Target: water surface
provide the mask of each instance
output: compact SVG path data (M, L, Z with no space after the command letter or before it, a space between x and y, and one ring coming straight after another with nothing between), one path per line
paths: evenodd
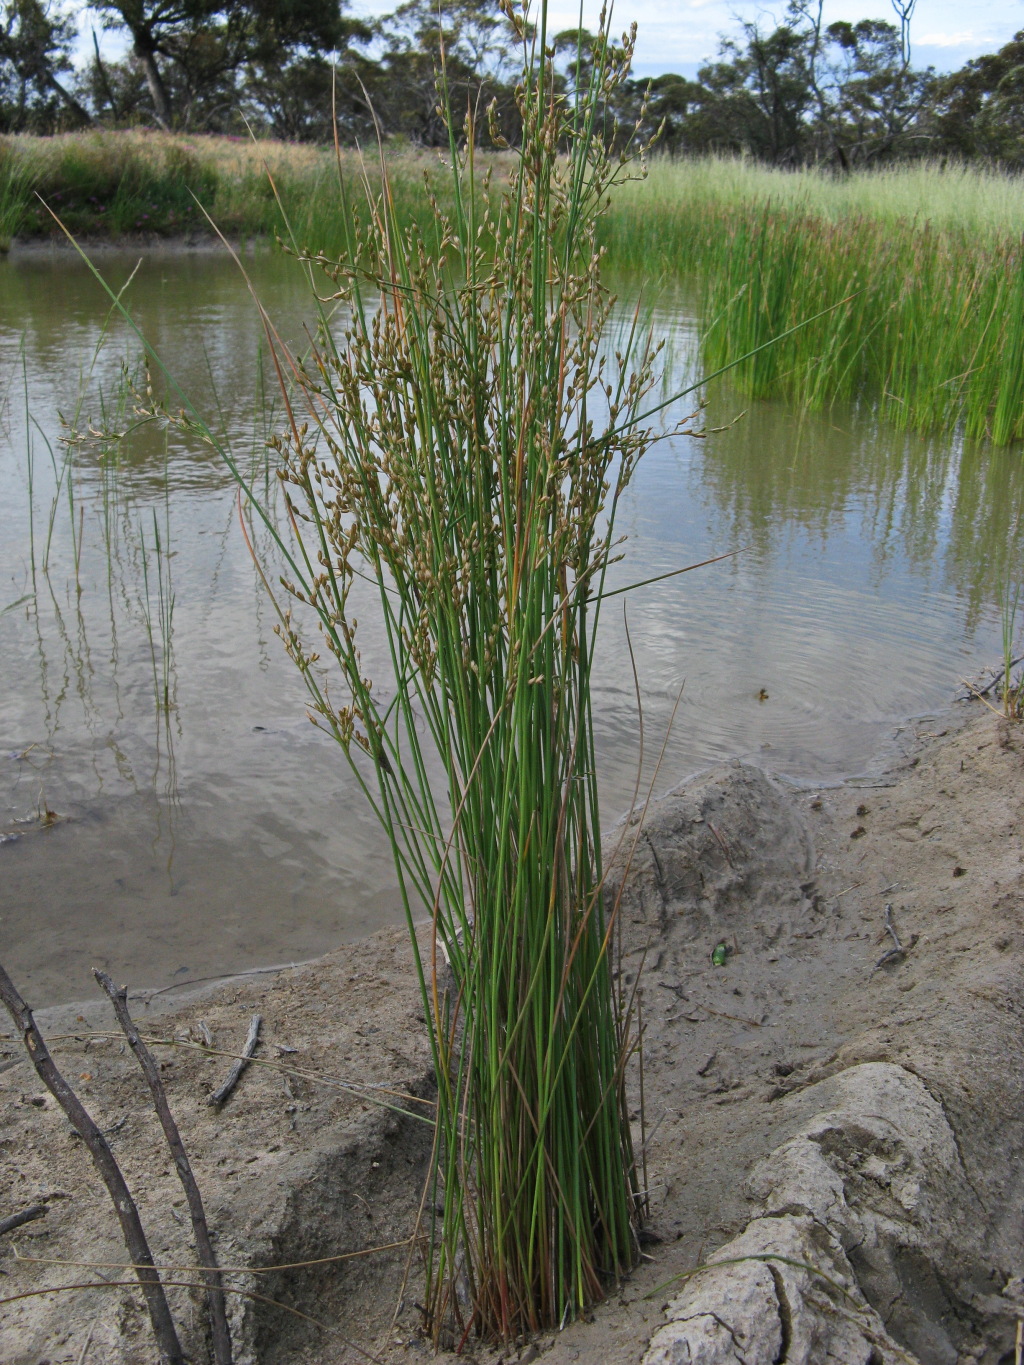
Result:
M273 633L274 616L238 527L235 484L210 448L140 421L120 377L126 361L141 398L147 382L139 345L114 318L88 269L66 252L33 250L0 261L0 832L0 958L37 1005L88 995L91 964L148 987L317 954L400 917L388 854L339 751L305 719L306 691ZM849 409L810 417L719 389L710 396L704 439L668 438L645 457L621 515L629 552L614 581L621 585L735 550L730 560L630 594L627 618L642 689L648 755L656 756L677 699L682 695L656 786L663 791L702 765L739 754L800 780L825 783L862 771L899 720L946 706L962 678L999 661L1001 588L1020 571L1021 454L898 434ZM264 438L273 425L259 319L237 268L217 251L147 252L125 293L146 337L244 464L271 488ZM620 597L608 609L595 695L606 823L628 806L636 779L638 719ZM295 264L266 252L246 262L285 337L299 345L310 314L306 284ZM651 321L668 343L666 395L692 371L694 323L685 295L658 294ZM118 288L130 278L139 254L104 250L97 264ZM82 431L131 432L122 442L93 437L68 451L61 417Z

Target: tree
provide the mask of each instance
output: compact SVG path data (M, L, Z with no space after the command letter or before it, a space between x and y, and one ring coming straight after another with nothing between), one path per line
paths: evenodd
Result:
M790 0L785 23L766 33L755 23L744 23L742 40L723 40L718 60L701 68L696 85L679 77L661 77L652 87L650 117L666 119L666 144L673 150L744 152L779 166L832 160L843 169L900 156L916 155L930 146L929 111L935 85L934 72L910 68L908 30L879 19L823 24L823 0ZM898 7L909 23L912 0L899 0Z
M897 156L910 156L927 149L928 135L922 125L934 84L934 70L914 71L905 59L908 49L907 40L895 26L884 21L866 19L853 24L843 21L830 25L827 31L833 53L834 95L829 121L845 165L872 163Z
M64 121L79 125L91 123L91 116L60 78L73 70L70 54L74 39L73 20L45 0L9 0L0 11L0 132L51 132Z
M678 153L686 150L688 123L702 100L703 90L700 84L678 75L669 73L652 79L649 86L646 130L649 135L660 133L655 148L668 153Z
M810 143L807 115L813 97L807 80L806 36L789 24L765 33L754 23L743 23L745 47L730 38L722 41L718 60L701 68L698 73L699 93L688 100L689 110L682 125L689 150L745 152L776 165L796 164L804 159Z
M419 146L445 146L448 141L448 130L439 105L438 84L440 62L443 58L451 105L457 117L470 108L474 111L481 141L487 140L487 120L483 114L492 99L497 101L497 114L504 136L515 141L518 120L513 83L520 69L521 50L515 28L488 0L409 0L377 23L376 34L382 50L371 94L373 108L385 133L400 133Z
M164 128L191 126L215 130L229 121L247 93L266 99L269 93L268 76L284 86L304 88L302 78L315 69L322 78L329 65L322 54L343 52L351 41L370 38L368 26L344 17L344 0L97 0L96 6L108 28L126 30L132 41L132 58L144 72L154 119Z
M106 29L126 29L132 40L132 55L145 75L155 119L163 128L170 128L173 120L171 99L158 56L170 61L175 48L184 34L213 19L215 0L156 0L151 5L145 0L100 0L93 6L102 17Z
M936 149L967 159L983 157L1017 169L1024 165L1024 30L995 53L983 55L967 63L964 68L939 82L935 102Z

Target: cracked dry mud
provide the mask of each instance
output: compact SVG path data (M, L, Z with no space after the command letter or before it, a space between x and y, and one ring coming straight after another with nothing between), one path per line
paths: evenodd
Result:
M654 1211L640 1270L586 1321L500 1354L470 1341L460 1360L727 1365L1010 1365L1022 1299L1024 920L1020 819L1024 789L1024 732L987 713L922 723L900 735L904 757L879 776L818 793L790 787L738 763L701 774L610 835L609 848L633 849L623 896L627 981L642 967L648 1170ZM153 1033L195 1045L158 1048L169 1096L202 1186L223 1265L250 1267L338 1255L409 1237L429 1152L429 1127L312 1077L319 1074L419 1096L430 1094L429 1063L408 949L400 935L386 934L277 976L239 980L161 1012L137 999L132 1008ZM0 1295L112 1276L123 1255L113 1215L79 1143L12 1043L0 1043L0 1215L42 1199L48 1214L0 1240ZM396 1314L408 1251L401 1245L372 1256L232 1280L316 1318L327 1330L261 1301L233 1295L232 1321L238 1362L332 1365L363 1359L356 1346L391 1364L432 1358L417 1332L415 1268ZM123 1162L161 1264L191 1264L182 1195L160 1143L141 1077L112 1031L86 1043L84 1033L111 1027L101 1003L42 1015L54 1049ZM137 1292L96 1287L0 1307L0 1360L15 1365L147 1365L156 1360ZM254 1010L264 1014L262 1057L218 1116L204 1102L230 1063L198 1047L204 1022L217 1048L238 1048ZM173 1289L171 1295L192 1359L207 1360L200 1305L190 1289ZM89 1270L14 1259L20 1257L112 1263Z

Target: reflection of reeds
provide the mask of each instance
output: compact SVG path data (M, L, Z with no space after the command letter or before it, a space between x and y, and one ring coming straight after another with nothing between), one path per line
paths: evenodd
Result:
M54 484L47 521L47 528L41 566L44 574L48 574L50 570L55 530L65 488L73 510L73 491L70 486L73 475L73 456L71 447L67 444L62 444L60 460L52 443L34 416L30 416L31 426L35 428L45 445L49 456L54 478ZM71 521L72 540L74 536L73 515Z
M33 433L29 395L28 368L24 333L20 340L19 353L21 362L24 403L24 424L26 455L26 471L27 513L32 584L35 592L37 584L37 571L35 533L35 469Z
M940 435L894 435L886 424L871 421L845 407L831 413L795 415L789 405L765 403L739 421L709 437L701 468L702 488L722 517L729 544L749 546L752 553L771 557L798 526L823 543L851 519L861 523L863 542L871 545L879 570L895 556L903 556L917 574L935 575L957 593L963 605L965 628L972 633L1008 581L1017 581L1024 542L1024 465L1017 450ZM709 427L726 426L747 404L743 395L724 387L712 395L707 411Z
M77 394L59 442L52 442L33 411L29 382L29 361L23 341L20 353L24 402L26 529L33 590L4 609L33 602L40 664L41 690L51 732L60 724L59 712L73 683L85 715L100 715L92 694L93 673L87 624L97 625L88 588L98 555L106 583L105 601L107 621L98 624L110 637L109 668L103 672L117 694L120 689L118 631L123 616L145 635L156 708L166 714L174 705L173 635L175 602L170 566L170 509L164 441L164 466L158 485L162 494L161 522L152 510L152 530L138 507L130 483L130 443L136 431L148 423L137 420L134 409L140 396L139 371L122 362L116 382L96 384L97 364L110 333L111 312L103 323L89 363L80 374ZM47 685L49 636L55 635L63 652L63 676L57 693L51 697ZM43 500L45 533L37 529L37 503ZM41 441L50 459L40 467L37 446ZM100 412L97 418L84 416L94 404Z
M0 617L1 617L21 606L25 605L33 600L33 594L26 594L21 597L9 603L0 609Z
M155 584L152 580L150 570L150 553L141 521L138 527L143 587L140 599L152 663L154 687L158 708L170 710L172 703L171 692L174 595L172 587L168 545L162 540L159 522L154 509L152 516L153 537L152 550Z

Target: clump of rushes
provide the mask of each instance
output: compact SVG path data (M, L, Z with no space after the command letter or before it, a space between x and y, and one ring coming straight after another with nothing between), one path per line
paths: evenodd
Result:
M655 349L638 328L614 361L601 359L601 340L612 302L601 281L595 226L611 186L634 173L635 138L615 149L604 114L629 69L634 37L613 48L604 24L593 48L590 85L571 103L558 91L548 53L545 6L535 27L507 0L503 12L522 42L521 143L500 197L476 172L472 114L459 129L450 109L450 210L433 201L437 250L428 250L418 228L398 225L386 173L341 264L319 257L348 313L344 327L326 325L285 389L290 422L277 444L290 519L297 535L281 633L311 692L316 721L337 739L389 837L419 965L438 1086L432 1227L427 1246L426 1324L436 1340L509 1339L574 1318L635 1264L644 1201L625 1096L627 1064L637 1044L631 1005L612 972L617 907L604 901L590 683L605 574L616 554L615 509L641 455L654 438L640 411L654 381ZM352 592L371 582L388 643L386 685L372 684L362 660ZM291 611L311 612L347 688L343 705L329 693L312 645L300 632ZM433 925L426 951L414 927L426 911Z

